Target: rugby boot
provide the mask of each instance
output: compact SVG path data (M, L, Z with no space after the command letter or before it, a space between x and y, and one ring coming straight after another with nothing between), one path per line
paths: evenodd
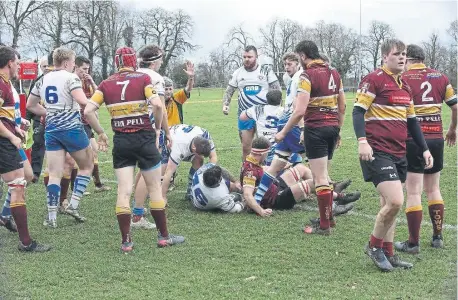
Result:
M383 249L374 247L372 249L369 244L368 242L365 248L365 253L371 258L374 263L381 271L386 272L392 271L394 268L390 262L385 255Z
M419 254L420 250L420 249L419 245L415 245L411 244L407 241L403 242L395 242L394 244L394 248L398 251L399 251L411 254Z

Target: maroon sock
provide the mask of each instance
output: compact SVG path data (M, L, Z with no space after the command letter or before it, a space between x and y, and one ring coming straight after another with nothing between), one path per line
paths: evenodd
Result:
M322 229L326 229L330 227L330 222L329 222L331 214L330 208L330 204L329 197L331 196L332 199L332 192L329 187L330 186L321 186L316 188L316 191L320 216L320 228Z
M31 241L28 228L27 212L26 208L25 203L14 203L16 204L11 204L11 213L16 224L18 232L19 238L23 245L27 246L30 245Z
M43 177L43 181L45 186L46 189L49 182L49 175L47 175Z
M371 234L370 239L369 246L372 248L382 248L383 246L383 239L379 239L372 235Z
M98 164L94 164L92 175L94 179L94 183L96 187L101 187L102 185L100 178L99 171L99 169Z
M74 183L78 173L78 169L74 168L75 169L72 169L70 181L71 185L71 191L75 190L74 189Z
M383 242L383 248L385 255L385 256L390 257L394 256L394 254L393 243L391 242Z
M168 237L167 220L166 214L165 213L165 209L150 209L150 212L155 221L155 223L162 237Z
M408 226L409 234L409 238L408 242L412 245L419 245L420 230L422 219L422 209L420 204L419 209L416 208L418 207L413 207L414 210L409 211L408 207L407 210L406 214Z
M131 242L130 231L131 214L129 213L121 213L117 214L117 217L122 238L122 243L129 242Z
M64 178L64 176L61 180L60 185L61 189L60 198L60 205L62 205L62 203L67 197L69 187L70 183L70 179L68 178Z
M428 201L428 206L430 218L433 226L433 234L434 236L441 235L442 230L442 226L444 214L444 205L442 200L438 200L440 201Z

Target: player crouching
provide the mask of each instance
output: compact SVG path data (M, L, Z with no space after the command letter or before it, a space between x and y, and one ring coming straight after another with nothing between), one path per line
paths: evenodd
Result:
M116 208L116 213L122 237L121 252L126 253L133 251L133 244L130 233L131 216L130 199L133 183L135 166L138 164L145 182L150 198L150 211L158 229L158 247L163 247L183 243L185 237L169 235L167 227L167 218L165 212L165 202L161 195L161 186L160 182L161 174L160 162L161 158L156 146L159 129L155 131L150 120L147 107L148 103L152 103L156 128L160 128L162 120L162 103L152 86L151 79L147 74L136 72L136 57L134 48L122 47L117 50L115 56L115 63L118 71L100 84L98 88L87 105L84 112L88 122L98 135L98 142L101 149L106 151L108 144L108 139L95 114L100 106L105 102L112 119L112 128L115 133L113 139L113 163L118 183L118 192Z

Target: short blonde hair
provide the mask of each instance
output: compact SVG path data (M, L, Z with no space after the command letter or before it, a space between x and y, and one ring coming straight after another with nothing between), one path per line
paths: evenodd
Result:
M75 52L73 50L63 47L58 47L60 48L56 48L53 52L53 62L54 66L61 66L64 61L71 59L71 58L76 56Z
M299 57L296 53L292 52L289 52L284 55L282 59L283 59L283 61L289 60L292 61L299 62Z

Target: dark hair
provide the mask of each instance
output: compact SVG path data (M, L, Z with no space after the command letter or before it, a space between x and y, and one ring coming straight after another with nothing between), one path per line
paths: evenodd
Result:
M271 146L271 144L267 138L263 136L259 136L259 137L254 138L252 142L252 148L259 149L269 149Z
M75 59L75 64L79 67L80 67L85 63L91 65L91 63L89 59L83 56L77 56Z
M384 41L381 46L381 50L382 56L384 55L388 55L391 51L395 46L398 51L402 51L406 49L405 44L401 41L397 39L389 39L385 41Z
M210 187L214 187L221 181L222 175L222 171L221 167L215 165L204 171L203 176L203 181L205 186Z
M407 58L423 62L425 59L425 54L423 50L420 46L413 44L411 44L407 46L406 54Z
M256 55L258 55L257 48L255 46L251 45L247 45L244 49L245 52L254 51Z
M267 100L267 104L277 106L281 104L282 98L282 92L278 90L270 90L266 95Z
M16 57L18 54L16 50L11 47L7 46L0 46L0 68L4 68L8 63L10 61L14 61Z
M209 140L201 136L196 136L193 140L192 142L194 145L196 149L196 153L205 157L209 157L209 156L211 152L211 145Z
M140 68L148 68L153 60L149 61L147 61L154 57L156 57L163 53L163 50L159 47L155 45L148 45L146 46L140 50L138 56L141 60L139 64Z
M321 57L317 46L313 41L307 40L303 40L297 44L295 48L295 52L299 54L304 54L310 59L320 59Z

